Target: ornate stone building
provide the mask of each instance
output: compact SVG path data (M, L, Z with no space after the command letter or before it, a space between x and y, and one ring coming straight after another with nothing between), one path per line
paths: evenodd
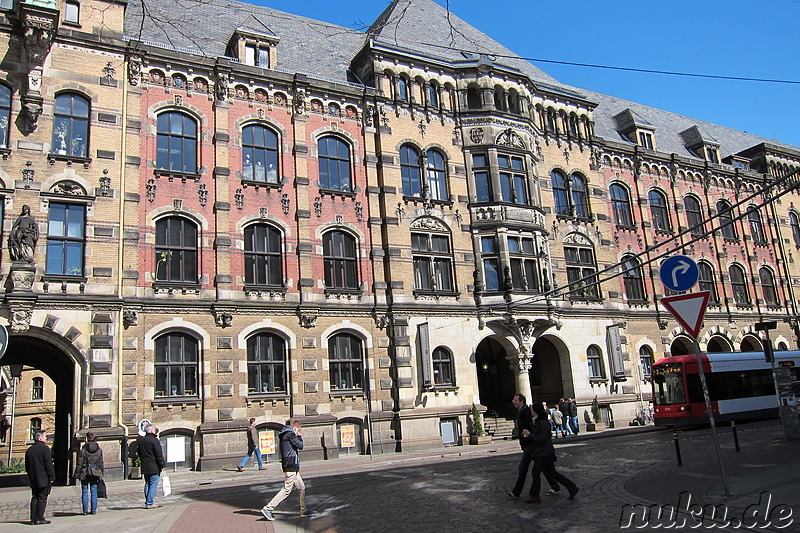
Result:
M779 347L796 348L799 221L788 179L800 160L798 148L560 83L430 0L396 0L364 33L248 4L219 13L213 4L181 5L182 18L170 0L159 3L167 22L143 19L140 1L18 2L0 14L5 61L0 76L0 173L5 247L0 268L7 281L0 314L13 333L3 364L23 363L51 377L57 390L53 432L59 476L66 481L77 437L92 429L102 438L111 474L120 476L139 423L148 419L187 451L185 466L206 469L230 466L242 453L248 417L268 432L292 416L304 421L308 454L332 459L347 451L393 452L462 442L473 402L503 420L517 391L541 402L576 397L582 416L596 396L607 421L626 423L649 396L649 365L657 358L690 350L689 338L656 302L665 292L657 277L662 256L675 249L693 257L701 264L701 287L714 292L700 341L707 351L760 350L761 341L752 324L768 318L781 322L772 338ZM611 336L620 339L622 351L611 350Z

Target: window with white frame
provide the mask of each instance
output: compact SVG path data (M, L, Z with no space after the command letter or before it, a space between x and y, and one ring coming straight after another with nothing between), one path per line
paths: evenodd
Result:
M49 209L47 243L47 253L45 269L45 273L49 275L74 276L84 276L85 222L86 206L78 204L71 204L56 202L50 202Z
M79 24L80 2L73 0L67 0L65 3L64 22L74 24Z
M587 359L589 375L590 379L601 379L605 378L605 371L602 359L602 353L599 347L595 345L590 345L587 349Z
M361 340L354 335L347 333L341 333L330 337L328 343L330 379L331 391L363 390L363 357Z

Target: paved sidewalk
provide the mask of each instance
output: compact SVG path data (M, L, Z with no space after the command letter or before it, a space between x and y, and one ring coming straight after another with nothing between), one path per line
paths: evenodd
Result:
M559 498L541 506L529 506L520 501L509 502L502 492L507 489L509 467L513 471L519 449L517 441L500 441L487 446L466 446L412 453L344 457L330 461L303 462L303 476L310 481L309 504L322 512L312 518L297 515L297 496L293 493L280 509L275 522L263 520L258 509L283 485L279 463L270 463L267 470L196 472L170 472L174 493L168 498L159 498L160 509L143 510L142 481L108 482L109 499L100 501L98 515L85 517L80 514L80 487L55 487L49 500L47 515L54 522L43 530L73 532L87 527L122 532L194 533L243 532L312 532L341 533L372 531L365 524L375 524L375 531L396 531L400 523L415 531L475 531L469 514L503 518L494 529L483 527L479 532L508 531L507 525L541 522L541 531L589 532L616 529L620 508L625 504L676 504L679 492L689 491L698 503L724 504L739 517L746 508L759 503L759 491L770 490L775 503L785 503L800 512L800 461L800 442L786 443L769 425L740 429L741 453L736 453L724 427L720 431L732 497L724 497L710 436L707 429L686 433L684 440L684 467L676 467L670 433L650 426L609 430L556 440L559 458L570 478L574 475L582 490L576 503ZM28 515L29 489L0 489L0 532L24 530ZM381 522L390 515L395 521L386 527ZM638 433L643 437L635 441L626 438ZM374 487L382 493L369 494L369 487ZM572 525L564 529L563 517ZM466 468L470 475L456 473ZM354 530L355 516L361 521Z

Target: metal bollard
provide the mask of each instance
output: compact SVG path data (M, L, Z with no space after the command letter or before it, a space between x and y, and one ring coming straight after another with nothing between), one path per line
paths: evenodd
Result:
M736 452L740 452L739 440L738 439L738 434L735 422L732 419L731 424Z
M677 430L673 430L673 439L674 441L678 466L682 466L682 461L680 449L680 446L678 438Z

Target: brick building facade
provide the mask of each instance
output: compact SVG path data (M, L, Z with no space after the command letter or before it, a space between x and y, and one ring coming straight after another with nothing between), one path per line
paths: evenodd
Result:
M575 396L583 414L596 396L606 421L627 423L648 395L650 362L691 349L688 337L655 301L666 292L657 279L661 254L674 247L701 262L701 286L715 291L700 341L707 351L761 350L753 324L772 317L782 324L772 337L777 347L796 348L799 227L794 191L762 206L763 199L791 189L777 182L798 167L798 148L559 83L485 35L429 0L395 0L365 33L250 5L221 12L202 2L188 9L198 24L172 20L168 32L142 15L139 1L19 2L0 16L6 62L0 75L0 111L4 116L0 193L3 197L3 239L9 239L27 204L39 233L32 258L4 248L0 269L8 281L0 314L13 332L4 364L22 362L49 375L57 387L54 448L61 479L66 479L77 435L94 430L105 444L107 467L118 477L139 421L151 420L165 437L182 437L190 468L229 467L244 451L244 429L252 416L263 430L275 429L289 416L303 420L308 453L332 459L346 450L393 452L462 442L473 402L503 418L516 391L547 402ZM614 327L621 333L623 353L610 357L607 338ZM341 426L356 426L356 442L341 442ZM437 35L451 23L459 30L452 43Z

